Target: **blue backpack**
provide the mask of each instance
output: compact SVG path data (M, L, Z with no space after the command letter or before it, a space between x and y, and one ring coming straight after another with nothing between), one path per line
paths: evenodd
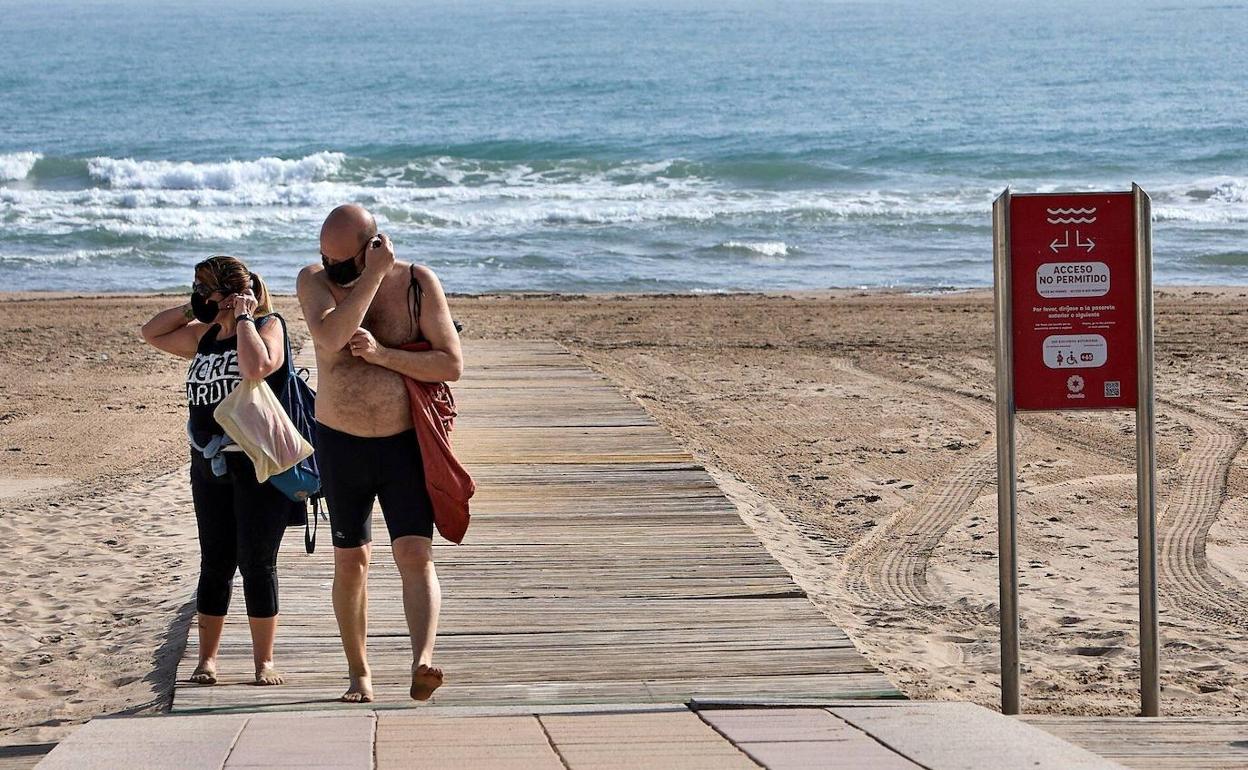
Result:
M314 453L286 471L271 477L270 482L294 502L290 524L305 526L305 550L310 553L314 552L318 520L326 517L321 509L322 493L316 453ZM295 367L285 318L275 313L283 326L286 376L284 386L276 395L297 430L312 446L316 447L315 392L308 384L309 369Z

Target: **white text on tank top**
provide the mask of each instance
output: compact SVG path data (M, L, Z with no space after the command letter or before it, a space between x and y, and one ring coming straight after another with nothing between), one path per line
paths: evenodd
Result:
M227 351L208 353L198 353L189 367L186 382L188 405L193 406L211 406L219 403L242 381L238 368L237 351L233 349Z

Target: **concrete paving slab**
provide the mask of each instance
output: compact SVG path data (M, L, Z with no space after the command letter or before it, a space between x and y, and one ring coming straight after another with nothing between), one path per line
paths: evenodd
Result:
M388 713L378 713L377 744L398 743L480 746L532 745L547 746L548 742L540 724L534 716L479 717L475 718L426 716Z
M921 767L877 743L853 743L841 741L767 741L738 744L738 748L760 764L770 770L919 770Z
M79 735L95 744L112 743L159 742L175 739L215 741L224 738L233 741L248 720L245 715L213 716L206 717L151 716L122 718L110 717L97 718L75 731L62 745L70 743Z
M96 768L124 768L128 770L141 770L176 767L188 770L220 770L246 721L246 717L230 716L215 716L207 719L166 717L115 719L96 719L76 730L38 763L39 770L92 770Z
M228 770L232 768L315 768L319 770L372 770L373 756L371 743L338 743L307 745L300 747L279 743L263 745L253 745L240 751L237 747L230 755L224 766Z
M806 741L857 740L866 738L861 731L821 708L704 710L698 712L699 717L735 743L766 741Z
M931 770L980 770L984 768L1026 768L1033 770L1122 770L1122 766L1033 727L971 703L925 703L831 708L830 712L862 730L906 758Z
M375 752L377 770L387 770L391 768L470 768L477 770L488 768L531 768L535 770L563 770L563 766L554 750L549 746L524 745L520 746L457 746L419 745L393 743L376 745Z
M136 770L220 770L229 752L230 744L188 743L166 745L149 743L139 744L126 744L110 743L93 746L77 746L73 752L59 752L59 746L46 756L36 767L40 770Z
M681 712L611 714L553 715L538 717L554 744L561 747L567 744L636 743L662 743L676 741L717 743L724 739L693 713L686 710Z
M726 741L713 744L707 743L688 744L683 742L635 744L574 744L559 747L560 755L570 770L603 770L651 768L658 770L757 770L758 765Z
M277 767L340 768L344 770L371 770L373 738L375 721L371 714L352 715L332 719L300 720L275 719L266 715L258 715L250 718L240 734L226 763L225 768L246 767Z
M576 703L554 704L547 703L483 705L479 706L430 705L387 707L383 704L371 704L379 715L438 717L485 717L591 713L598 714L615 714L629 712L668 713L681 713L690 710L684 703L674 701L665 703L642 702L632 703ZM820 703L821 706L839 704ZM318 713L336 713L331 711ZM291 712L277 712L287 714Z
M913 770L918 766L883 746L865 733L824 709L812 708L763 709L701 710L699 716L755 761L772 770L804 770L818 768L853 770L868 768L875 770Z
M291 720L277 717L271 714L259 714L250 717L238 740L238 747L245 747L255 742L276 741L292 744L372 743L376 721L371 713L339 715L329 719Z

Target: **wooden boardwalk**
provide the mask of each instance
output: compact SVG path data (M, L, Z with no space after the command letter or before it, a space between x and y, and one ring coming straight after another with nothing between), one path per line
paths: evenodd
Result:
M677 442L615 387L552 342L472 341L466 343L467 374L454 388L461 413L453 438L457 451L479 483L470 532L462 547L439 542L434 552L444 596L435 660L447 671L447 682L432 702L441 706L642 703L733 700L803 702L900 697L896 690L810 602L747 527L713 480ZM330 603L332 557L327 526L322 526L317 554L305 556L300 531L288 532L279 563L282 610L276 657L288 684L264 689L250 684L251 661L244 615L235 610L227 622L219 665L223 683L208 688L185 683L197 658L193 631L180 670L172 710L182 712L347 707L335 701L346 685L345 666ZM374 512L375 549L370 584L369 647L378 707L414 705L406 697L410 650L400 599L400 585L379 511Z
M469 371L455 390L463 413L454 441L481 485L467 545L436 547L445 601L436 659L447 669L447 684L428 705L406 698L410 651L399 601L399 583L379 515L370 596L370 646L378 703L351 707L336 700L347 682L329 598L332 564L327 527L317 555L303 555L301 532L289 532L281 559L282 623L277 650L289 684L270 688L253 687L246 620L239 611L228 619L221 661L222 684L203 688L185 683L196 659L194 633L180 668L172 716L94 720L61 744L39 765L48 768L133 768L330 767L367 769L469 767L484 770L642 768L708 768L960 770L989 767L1065 770L1104 768L1224 768L1245 766L1244 720L1008 718L969 703L908 703L810 603L748 529L711 478L669 435L607 382L551 343L499 341L468 344ZM771 701L788 707L741 709L734 705Z
M1146 718L1130 717L1081 717L1028 715L1019 718L1023 721L1125 766L1142 770L1227 770L1248 768L1248 718L1207 716Z

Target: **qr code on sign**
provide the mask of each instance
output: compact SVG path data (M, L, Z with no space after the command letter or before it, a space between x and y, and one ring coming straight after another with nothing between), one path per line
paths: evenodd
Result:
M1104 396L1107 398L1117 398L1121 396L1121 388L1120 381L1106 381L1104 384Z

